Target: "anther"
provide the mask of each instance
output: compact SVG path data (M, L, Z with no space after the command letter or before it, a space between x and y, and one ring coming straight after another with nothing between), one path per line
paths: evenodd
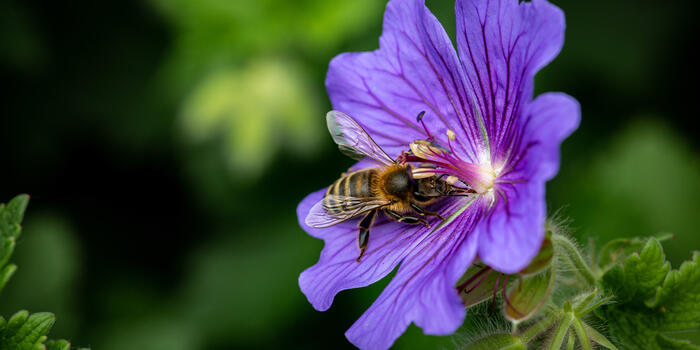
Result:
M420 122L425 132L428 137L428 140L432 142L434 139L433 137L428 130L423 120L423 116L425 115L425 111L420 111L422 112L419 112L416 118L417 121Z
M450 149L451 152L454 153L454 151L451 141L453 141L456 139L456 135L454 131L450 129L447 129L446 133L448 137L448 145Z

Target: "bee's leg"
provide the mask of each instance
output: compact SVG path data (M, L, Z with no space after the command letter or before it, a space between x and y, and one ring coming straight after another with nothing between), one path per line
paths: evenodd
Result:
M358 246L360 250L360 254L356 260L358 263L363 255L368 245L369 239L369 229L371 226L376 215L377 210L372 210L364 216L358 225L359 230L358 237Z
M425 210L416 204L412 202L411 201L410 205L413 209L421 215L428 216L435 216L442 220L444 220L444 218L439 214L435 212Z
M423 218L412 216L402 215L394 211L389 209L385 209L385 212L394 219L399 222L410 224L422 224L427 227L430 227L429 223L425 220Z

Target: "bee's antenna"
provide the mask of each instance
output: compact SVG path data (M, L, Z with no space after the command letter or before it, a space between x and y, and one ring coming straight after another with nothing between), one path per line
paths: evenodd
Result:
M428 137L429 142L434 140L434 138L430 133L427 128L423 120L423 116L424 116L426 112L424 111L420 111L422 112L419 112L416 118L417 121L421 123L422 126Z

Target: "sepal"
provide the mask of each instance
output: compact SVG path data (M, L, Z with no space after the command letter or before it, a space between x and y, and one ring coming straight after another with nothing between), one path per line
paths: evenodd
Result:
M472 350L525 350L527 349L526 345L516 336L505 333L497 333L486 336L466 345L465 349Z
M550 268L540 273L523 277L522 282L513 284L509 290L505 305L505 315L507 319L514 322L518 322L527 320L533 317L546 303L554 286L554 277L555 271Z

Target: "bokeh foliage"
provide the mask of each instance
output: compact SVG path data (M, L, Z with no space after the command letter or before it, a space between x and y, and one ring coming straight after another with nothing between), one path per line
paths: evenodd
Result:
M54 324L56 316L49 312L41 312L30 314L26 309L15 312L11 317L6 318L0 314L0 350L35 350L39 349L60 350L70 350L71 344L65 340L53 340L47 341L49 332ZM8 263L11 259L18 239L23 231L21 225L29 200L29 195L18 195L6 203L0 203L0 292L17 270L17 266L13 263ZM51 262L37 259L36 263L45 264ZM37 287L29 286L28 290ZM48 251L52 247L46 247Z
M370 287L341 293L327 313L315 312L297 287L297 274L315 262L323 244L300 230L293 210L303 196L332 182L352 162L336 151L324 128L323 113L330 108L323 84L328 61L339 52L375 49L380 31L383 1L283 1L167 0L108 2L35 3L10 0L0 6L0 71L11 92L7 94L0 131L0 199L28 191L34 198L14 260L22 270L4 290L0 310L4 316L21 309L55 311L60 317L51 334L69 338L97 349L146 348L150 349L313 348L351 348L342 335L379 294L389 277ZM536 91L564 91L578 98L583 108L581 128L563 145L561 174L548 185L549 210L573 219L574 234L583 242L591 236L598 245L613 238L669 232L676 236L663 244L668 259L675 268L698 247L699 145L691 127L695 94L689 84L696 69L691 63L694 3L622 0L618 2L554 0L567 14L567 40L560 57L537 76ZM451 348L460 338L425 336L413 325L395 344L400 349ZM427 1L451 34L454 26L452 1ZM50 275L46 288L34 288L40 275Z

